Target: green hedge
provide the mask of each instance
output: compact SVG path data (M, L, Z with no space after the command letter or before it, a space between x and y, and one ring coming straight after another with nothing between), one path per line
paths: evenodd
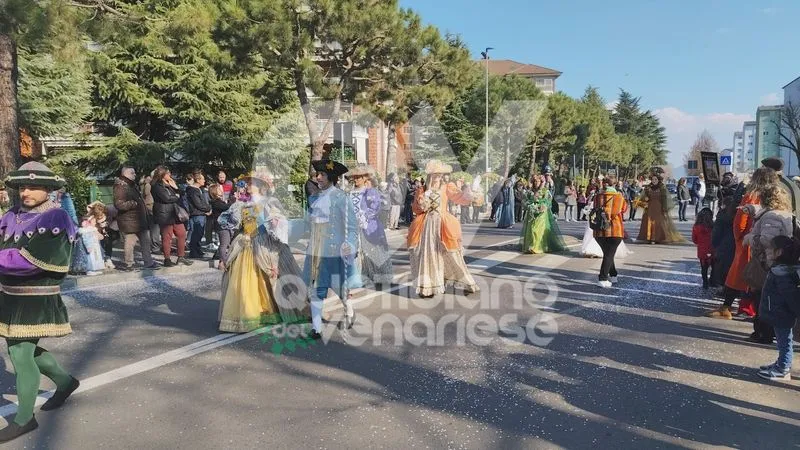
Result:
M51 169L66 180L66 190L72 198L75 206L76 211L79 217L85 214L86 208L90 201L91 188L95 182L88 178L85 172L73 166L68 166L54 165Z

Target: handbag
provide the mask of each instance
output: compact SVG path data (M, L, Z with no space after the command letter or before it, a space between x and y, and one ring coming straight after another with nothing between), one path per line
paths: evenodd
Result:
M612 222L605 210L605 208L611 198L612 197L605 194L601 194L605 196L602 206L591 209L589 213L589 226L592 230L601 232L606 231L612 227Z
M186 209L181 206L176 204L176 212L178 220L182 223L186 223L190 220L190 216Z
M762 266L757 258L751 258L745 266L742 276L747 285L754 291L758 291L762 289L766 280L767 272Z

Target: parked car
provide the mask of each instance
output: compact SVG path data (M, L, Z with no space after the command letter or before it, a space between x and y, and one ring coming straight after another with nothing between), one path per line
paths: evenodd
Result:
M677 185L672 183L668 183L670 184L666 184L667 189L669 193L676 194L677 192Z

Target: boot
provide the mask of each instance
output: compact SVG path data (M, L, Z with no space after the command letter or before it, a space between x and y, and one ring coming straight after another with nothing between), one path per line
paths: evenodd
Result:
M732 315L730 307L724 305L706 314L707 317L727 320L731 320L733 316Z

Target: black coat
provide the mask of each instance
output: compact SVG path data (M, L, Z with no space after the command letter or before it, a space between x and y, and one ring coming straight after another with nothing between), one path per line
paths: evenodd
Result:
M193 186L187 186L186 193L189 216L205 216L212 211L211 206L206 198L204 193L200 188Z
M155 223L161 226L172 225L181 223L178 219L177 211L178 203L180 199L179 191L161 182L152 184L152 194L154 198L153 216Z
M135 182L120 176L116 181L113 189L114 205L118 212L117 217L118 228L121 233L137 233L143 230L149 230L148 212L143 198Z
M211 199L210 204L212 209L212 213L211 218L215 220L218 219L221 214L229 209L231 205L230 203L227 203L221 199Z
M735 240L733 232L733 217L729 216L727 211L723 211L717 216L712 229L712 238L711 242L714 256L714 269L712 273L714 285L724 285L726 279L735 255Z

